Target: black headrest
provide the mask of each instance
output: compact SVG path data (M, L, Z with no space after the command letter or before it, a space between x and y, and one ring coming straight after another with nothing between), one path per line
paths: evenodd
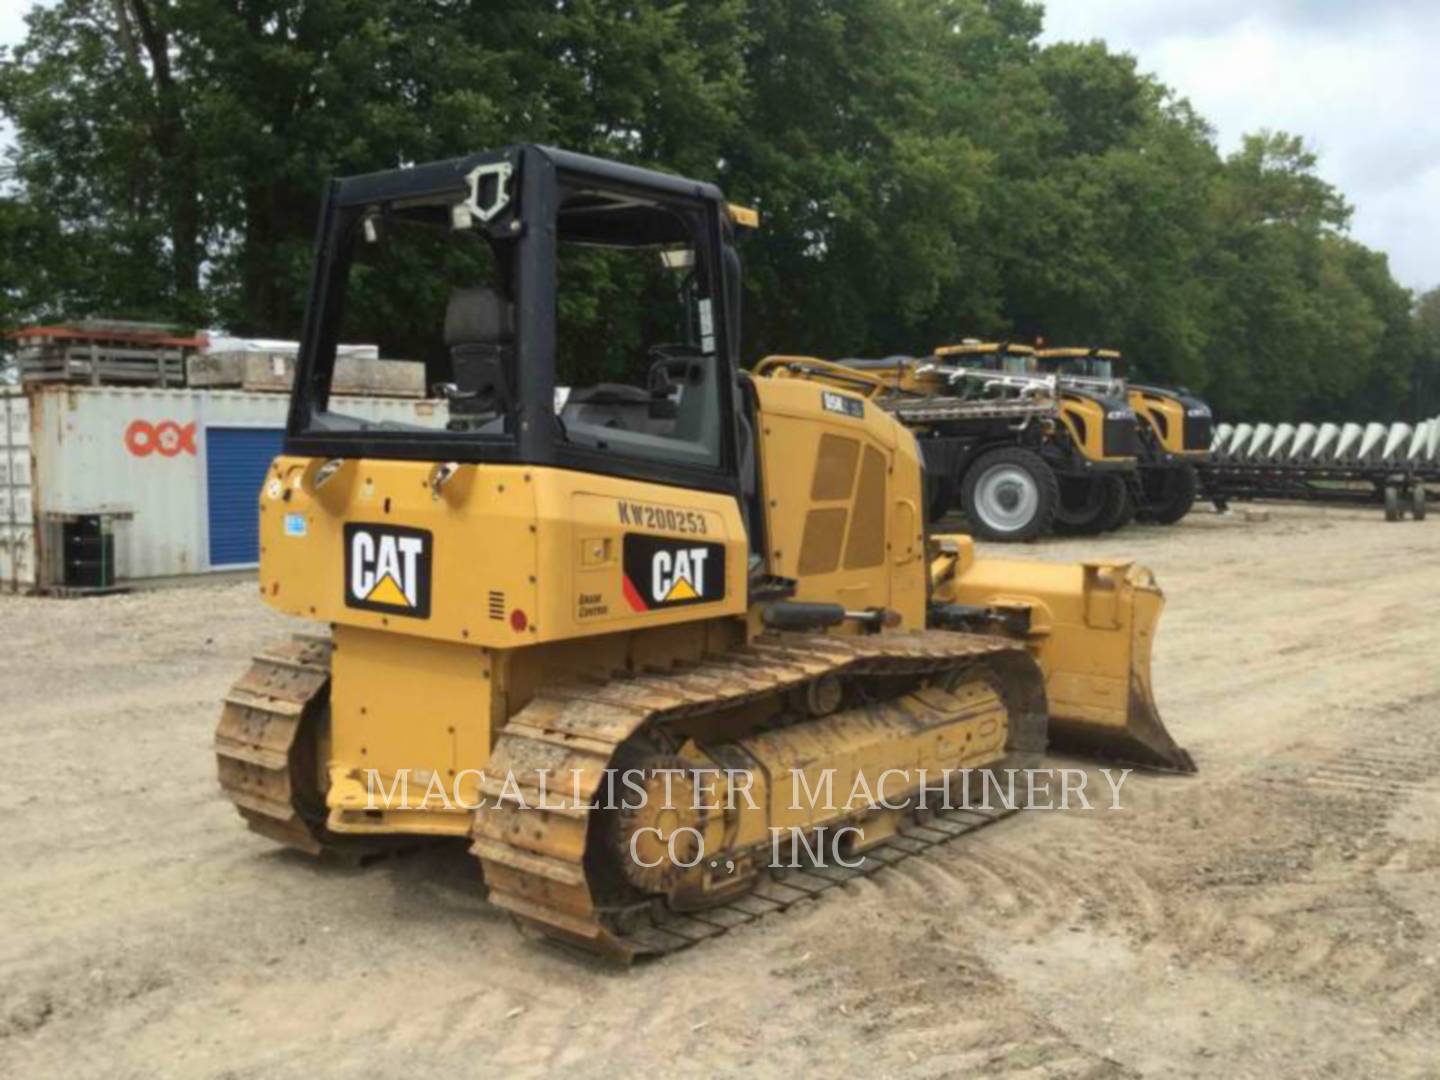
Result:
M445 341L448 346L479 344L499 345L511 342L514 332L513 305L494 290L486 287L453 290L448 302L445 323Z

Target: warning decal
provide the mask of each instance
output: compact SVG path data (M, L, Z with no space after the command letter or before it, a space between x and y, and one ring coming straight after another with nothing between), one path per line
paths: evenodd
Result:
M628 534L624 537L623 556L623 592L630 607L636 612L722 600L725 594L725 549L723 544L680 540L640 534Z

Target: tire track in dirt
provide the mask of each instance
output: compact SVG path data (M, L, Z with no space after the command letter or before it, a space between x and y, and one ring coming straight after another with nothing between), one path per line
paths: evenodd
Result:
M911 913L906 918L922 918L925 930L880 961L870 956L858 963L834 952L793 971L798 999L830 1001L836 1023L863 1042L880 1073L924 1077L982 1076L1005 1078L1115 1078L1139 1075L1101 1053L1082 1045L1013 999L1007 998L976 952L968 932L932 915Z
M873 880L887 903L931 913L955 912L956 927L976 926L1024 941L1064 927L1104 932L1167 950L1182 965L1225 963L1242 968L1253 981L1296 985L1352 1005L1378 996L1399 1022L1416 1023L1438 1015L1434 963L1416 952L1425 931L1375 880L1404 846L1385 831L1400 798L1440 792L1440 735L1415 733L1407 718L1428 711L1436 699L1424 695L1373 708L1345 731L1294 747L1285 756L1248 764L1220 783L1150 781L1140 800L1146 812L1053 823L1030 843L1025 814L1000 829L941 849L929 860L910 860ZM1398 751L1394 739L1409 740L1413 750ZM1398 717L1403 735L1390 730ZM1195 833L1207 839L1197 849Z
M1278 509L1267 524L1213 518L1024 551L1054 561L1136 554L1155 569L1170 600L1156 643L1155 681L1163 714L1202 766L1195 780L1135 775L1126 784L1124 813L1027 813L666 961L617 974L525 942L476 896L469 862L425 855L350 873L304 868L253 843L217 801L208 746L216 702L249 652L288 628L255 603L252 586L147 594L74 605L0 598L0 691L8 710L0 747L39 799L6 809L14 888L0 891L0 954L9 959L0 1016L19 1023L0 1043L0 1073L272 1077L367 1073L611 1076L636 1072L1103 1077L1158 1075L1425 1073L1440 1051L1434 983L1440 866L1434 783L1435 635L1422 581L1440 567L1433 529L1378 524L1367 514ZM151 765L170 779L132 784L125 776ZM57 788L40 784L60 763L71 769ZM1156 1008L1167 1022L1165 1045L1155 1047Z

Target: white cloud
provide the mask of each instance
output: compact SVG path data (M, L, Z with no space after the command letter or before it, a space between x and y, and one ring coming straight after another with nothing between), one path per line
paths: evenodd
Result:
M1268 127L1303 135L1320 155L1319 173L1339 187L1355 208L1351 231L1358 240L1389 255L1396 279L1417 290L1440 284L1440 93L1434 72L1433 43L1440 38L1440 6L1424 0L1389 0L1360 5L1330 0L1226 0L1162 2L1155 0L1048 0L1046 41L1103 38L1115 49L1135 53L1141 66L1185 97L1215 126L1222 151L1234 150L1245 133Z
M0 45L14 44L22 39L25 31L24 19L32 5L16 0L5 0L0 6Z
M0 47L12 46L23 41L26 33L25 17L31 9L32 5L24 0L0 0ZM0 158L13 141L15 131L6 119L0 117Z

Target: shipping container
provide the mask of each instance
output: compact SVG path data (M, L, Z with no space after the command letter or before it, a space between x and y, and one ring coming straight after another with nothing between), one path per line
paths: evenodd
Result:
M36 570L36 551L32 491L30 410L27 395L18 387L0 387L0 591L28 591L34 586Z
M253 567L258 560L258 495L268 463L280 451L289 403L286 395L232 391L50 385L6 395L8 477L8 534L0 535L0 580L17 589L63 585L63 567L44 541L63 518L102 516L113 530L115 574L120 582ZM444 402L379 398L346 398L343 411L362 418L444 427L449 413Z

